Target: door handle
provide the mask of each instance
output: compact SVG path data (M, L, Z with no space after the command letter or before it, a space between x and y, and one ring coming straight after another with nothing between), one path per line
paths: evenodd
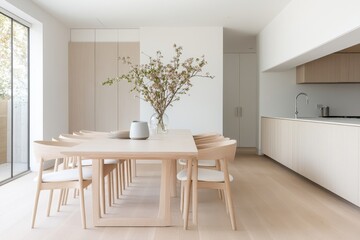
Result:
M235 117L242 117L242 107L235 107Z

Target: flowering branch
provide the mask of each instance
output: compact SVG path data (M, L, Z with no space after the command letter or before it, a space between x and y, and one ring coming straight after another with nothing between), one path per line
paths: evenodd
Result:
M204 56L197 58L189 58L182 62L180 60L183 48L174 44L175 55L170 62L166 64L162 62L163 56L160 51L157 51L155 59L149 56L149 64L135 65L132 64L129 57L123 57L122 59L124 63L130 65L130 71L127 73L115 78L109 78L101 84L106 85L111 85L117 82L124 80L134 84L134 85L130 92L135 91L141 94L143 99L144 100L150 103L161 119L167 107L172 106L172 103L180 100L180 96L186 94L192 86L190 79L194 77L215 78L208 73L202 75L202 69L207 63L205 60Z

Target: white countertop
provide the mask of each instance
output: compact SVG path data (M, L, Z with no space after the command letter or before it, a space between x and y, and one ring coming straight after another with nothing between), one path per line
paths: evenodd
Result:
M296 121L312 122L317 123L332 124L341 125L356 126L360 127L360 119L358 118L332 118L312 117L302 117L295 119L296 118L280 117L262 116L263 117L277 119L289 120Z

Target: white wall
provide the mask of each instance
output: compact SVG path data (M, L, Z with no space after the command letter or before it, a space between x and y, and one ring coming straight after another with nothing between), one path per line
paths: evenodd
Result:
M360 6L360 1L356 0L345 0L341 1L337 0L292 0L283 10L283 11L266 26L258 36L260 59L259 65L261 70L278 69L288 69L301 64L350 46L360 42L360 16L359 12Z
M223 29L220 27L198 27L176 28L148 27L140 28L140 50L150 56L155 56L156 51L160 50L164 56L164 60L168 60L174 56L173 43L183 47L183 58L201 56L204 54L208 64L204 69L204 73L208 72L216 77L214 79L200 78L192 78L193 86L189 92L190 96L183 95L180 101L174 103L173 107L169 107L166 112L169 117L169 128L184 128L191 129L193 133L208 132L217 132L222 133L223 105L222 89L223 81ZM141 101L140 106L140 118L144 121L148 121L153 113L152 107L147 102ZM141 63L148 63L148 58L142 54L140 60Z
M30 1L15 0L1 1L1 6L11 12L31 23L30 34L30 67L30 156L32 169L37 168L33 161L32 146L32 141L42 139L49 139L62 133L68 131L68 43L70 35L68 28L38 7Z

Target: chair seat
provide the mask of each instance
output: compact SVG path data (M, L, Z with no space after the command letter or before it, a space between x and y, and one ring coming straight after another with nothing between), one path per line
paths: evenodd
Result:
M222 171L207 169L199 168L198 171L198 181L215 182L224 182L224 175ZM181 181L186 181L187 179L187 171L188 170L184 169L177 174L177 179ZM230 173L229 175L229 179L232 183L233 179L233 177Z
M79 169L68 169L64 170L43 174L42 178L42 182L59 182L74 181L78 181L79 179ZM88 167L83 167L85 168L82 168L83 175L83 179L86 180L91 180L92 178L92 168ZM35 178L34 181L37 181L37 178Z
M198 160L198 166L203 167L216 167L216 163L215 160ZM178 161L180 165L186 165L187 160L183 159L179 159L179 161Z
M105 165L108 164L117 164L118 162L118 160L114 159L104 159L104 163ZM82 166L91 166L92 164L92 159L84 159L86 160L82 160Z

